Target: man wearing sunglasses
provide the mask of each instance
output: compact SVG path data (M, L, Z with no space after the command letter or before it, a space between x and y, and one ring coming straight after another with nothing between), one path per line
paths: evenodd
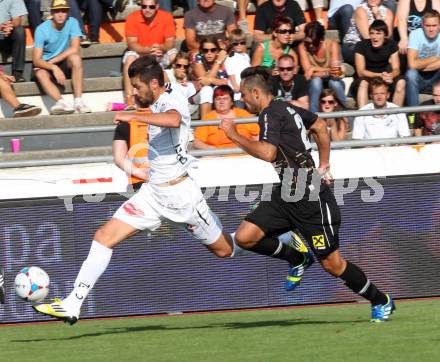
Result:
M254 32L254 40L257 42L262 42L272 38L272 33L273 31L272 26L274 19L280 16L289 16L293 21L293 26L295 33L291 35L290 43L296 42L305 38L304 29L306 22L303 12L297 2L293 0L269 0L257 7L255 19Z
M294 58L290 54L285 54L280 57L277 62L277 67L279 72L278 76L273 77L272 84L272 92L275 99L283 100L302 108L309 109L308 83L303 74L298 74L298 66L295 62Z
M177 52L175 48L176 32L173 16L169 13L159 9L159 5L157 0L143 0L139 2L141 9L129 15L126 20L125 31L128 49L123 56L123 79L126 102L128 109L134 109L133 89L128 76L128 70L130 66L139 56L148 55L154 56L161 64L165 68L169 65L171 57Z
M192 53L198 53L200 46L200 39L209 36L214 36L221 39L226 39L226 35L231 33L231 31L237 28L235 17L232 10L228 7L216 4L214 0L198 0L198 6L185 13L184 21L185 37L187 48Z

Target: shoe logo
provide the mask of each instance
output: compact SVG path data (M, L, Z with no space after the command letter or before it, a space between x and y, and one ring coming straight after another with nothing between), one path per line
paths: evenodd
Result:
M314 235L316 236L312 236L312 241L314 248L319 250L324 249L326 248L325 243L324 235Z

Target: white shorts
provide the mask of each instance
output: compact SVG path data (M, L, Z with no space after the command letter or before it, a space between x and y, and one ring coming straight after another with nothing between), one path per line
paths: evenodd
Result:
M138 192L123 204L115 213L113 217L118 219L130 225L139 230L148 230L153 231L159 228L163 220L166 219L185 229L205 245L212 244L220 238L222 231L222 226L220 221L216 215L211 211L204 198L198 185L190 177L175 185L162 187L156 186L150 183L145 183Z

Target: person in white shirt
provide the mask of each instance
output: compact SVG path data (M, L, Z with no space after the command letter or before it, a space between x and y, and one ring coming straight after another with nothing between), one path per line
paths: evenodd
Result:
M240 29L234 29L231 33L229 39L232 46L232 50L229 55L225 60L224 64L226 72L228 75L229 82L229 86L234 90L234 98L235 106L242 108L244 108L244 104L240 103L241 95L240 91L241 73L243 70L251 66L250 58L247 52L246 41L246 37L244 32Z
M165 85L163 71L156 59L151 56L143 56L131 63L128 73L135 91L136 102L140 108L150 108L152 113L143 114L122 112L116 114L114 119L115 123L134 121L148 123L148 160L150 165L149 182L143 184L140 190L120 207L111 219L96 231L87 259L83 263L75 282L73 290L68 297L50 304L43 304L33 307L37 312L57 318L73 324L79 319L81 305L91 289L108 266L112 255L112 249L122 241L142 230L154 231L158 229L164 219L170 220L188 231L219 258L247 253L234 245L230 235L222 232L222 226L216 215L210 210L199 187L187 173L196 159L187 153L187 145L191 120L188 108L188 102L179 85Z
M376 139L389 138L406 137L411 136L407 119L404 113L397 113L399 114L377 115L359 116L355 118L352 135L352 139ZM360 110L367 110L388 108L397 107L397 105L386 101L389 97L388 84L380 78L373 78L370 82L369 86L370 96L373 102L360 108Z

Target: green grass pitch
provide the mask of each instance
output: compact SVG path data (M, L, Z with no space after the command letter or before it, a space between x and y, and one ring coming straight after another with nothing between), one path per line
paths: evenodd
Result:
M368 304L355 304L298 308L193 314L170 316L92 320L84 320L71 327L60 322L53 323L0 326L0 361L180 361L232 361L236 362L247 361L339 361L397 361L401 362L408 361L440 361L440 299L397 302L397 309L389 322L378 324L368 323L370 309Z

